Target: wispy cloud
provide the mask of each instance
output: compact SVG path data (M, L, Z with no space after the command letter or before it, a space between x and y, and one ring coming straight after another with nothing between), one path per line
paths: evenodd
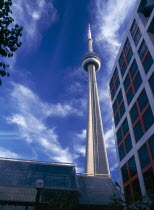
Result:
M85 142L86 138L86 129L82 129L80 133L75 133L74 136L74 149L76 153L80 155L85 156L86 140Z
M5 157L10 158L20 158L20 157L17 153L11 152L11 151L4 148L0 147L0 157L2 157L7 158Z
M122 40L127 27L128 19L128 17L130 17L136 2L136 0L130 0L126 2L125 0L120 0L122 1L116 0L110 0L106 2L100 0L96 0L97 14L96 16L97 20L97 36L96 40L98 41L100 49L101 49L106 53L110 54L110 58L108 62L110 68L112 68L113 64L114 61L119 49ZM124 25L125 22L125 27Z
M73 114L78 115L78 111L72 107L68 104L51 104L43 102L31 89L25 86L13 83L12 86L13 87L11 95L12 104L14 104L14 112L11 116L7 117L7 121L9 124L16 125L18 129L19 135L20 136L29 143L34 143L39 144L38 150L41 148L43 152L45 152L53 162L54 161L73 162L76 157L70 153L69 149L64 147L60 144L59 137L56 131L56 127L48 128L46 122L46 118L55 116L63 118L69 115Z
M26 49L31 49L37 46L37 45L41 39L41 31L48 27L57 20L57 11L54 6L52 0L51 1L45 0L32 0L34 1L28 0L25 1L21 0L15 0L13 1L12 10L13 11L12 15L16 23L23 26L24 28L23 34L22 38L24 47Z

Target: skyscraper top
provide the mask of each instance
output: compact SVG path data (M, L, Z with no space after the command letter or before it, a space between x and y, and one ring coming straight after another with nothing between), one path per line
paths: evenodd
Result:
M88 39L92 39L91 32L90 24L89 23L88 35Z
M93 52L93 44L92 46L93 41L91 33L90 25L89 23L88 34L88 50L89 52Z

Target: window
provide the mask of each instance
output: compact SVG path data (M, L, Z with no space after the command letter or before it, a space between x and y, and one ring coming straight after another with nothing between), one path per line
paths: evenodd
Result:
M147 73L151 67L153 63L153 59L144 40L143 40L139 49L138 52L142 63L145 71L145 73Z
M123 98L122 91L120 90L116 98L112 108L113 108L114 118L115 122L115 126L117 126L120 120L124 114L125 112L125 107Z
M125 141L126 151L127 154L132 148L132 144L130 134L126 137Z
M122 77L123 77L126 71L127 67L130 62L131 59L133 55L133 53L128 37L125 43L124 47L119 59L119 64Z
M130 185L126 185L128 186L124 187L125 196L126 200L126 202L130 203L131 199L131 194Z
M133 98L140 86L142 82L142 79L140 75L136 61L135 59L132 64L124 82L124 86L127 100L128 105L129 105Z
M146 131L147 130L148 130L154 122L154 119L152 111L150 106L149 106L144 113L142 117L144 126Z
M139 27L134 38L134 42L136 46L137 46L140 40L142 34L141 33Z
M154 174L152 170L152 168L151 168L148 170L143 174L145 186L147 191L147 194L154 194Z
M142 128L141 122L139 120L138 123L135 125L133 129L135 137L136 142L138 142L143 135L144 134Z
M126 118L122 124L123 135L125 136L126 134L129 130L127 118Z
M122 132L121 127L120 127L117 132L118 133L116 133L118 145L122 140Z
M122 160L126 154L130 151L132 147L132 143L131 138L129 132L129 128L127 119L126 117L122 124L118 130L116 134L117 138L118 147L119 151L119 156L120 160Z
M137 172L135 160L134 156L132 157L128 160L128 164L130 173L131 178L132 177L137 174Z
M153 160L154 158L154 133L149 139L148 141L149 143L152 156Z
M136 141L136 142L140 140L140 139L143 135L151 126L154 122L154 117L149 103L147 95L145 91L146 90L143 90L135 103L130 111L131 121L132 121L133 129Z
M153 73L150 78L149 81L149 83L154 97L154 73Z
M130 31L135 44L137 46L139 42L141 37L141 33L139 28L136 22L136 21L135 19L133 23Z
M121 161L124 157L125 156L124 145L123 144L118 148L119 150L119 155Z
M134 123L139 116L139 114L138 109L136 103L135 103L130 111L130 114L132 123Z
M129 178L128 174L128 170L127 165L126 163L121 169L123 181L123 183L127 182Z
M140 200L142 196L141 195L141 191L138 178L136 180L132 182L132 186L133 190L134 198L135 201Z
M113 100L113 99L120 84L119 75L118 77L118 72L117 68L116 68L111 79L110 84L109 82L111 96L112 100Z
M145 167L150 163L150 159L148 151L147 146L145 143L139 150L140 151L138 151L141 164L141 168L143 169Z
M147 95L145 91L145 88L141 93L139 97L138 98L138 102L141 113L145 107L148 103L148 100Z

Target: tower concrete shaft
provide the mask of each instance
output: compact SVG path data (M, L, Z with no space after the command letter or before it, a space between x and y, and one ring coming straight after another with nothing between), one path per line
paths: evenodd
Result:
M88 72L88 80L89 84L88 91L88 113L87 134L86 156L85 173L89 174L101 174L110 175L109 167L108 162L104 138L104 134L103 130L101 114L99 101L97 85L96 76L96 71L99 70L100 66L100 59L97 54L95 54L92 50L92 43L91 32L92 31L88 32L88 41L89 51L83 58L83 60L82 65L84 70Z

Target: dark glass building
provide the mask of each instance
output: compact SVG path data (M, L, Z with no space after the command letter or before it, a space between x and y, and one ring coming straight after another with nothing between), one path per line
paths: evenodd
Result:
M136 7L124 39L120 49L110 78L109 86L112 104L113 114L114 128L116 139L117 154L118 156L122 188L128 199L135 201L141 197L141 195L149 194L154 194L154 1L148 0L138 0Z
M52 207L57 202L56 198L60 196L60 200L58 200L58 204L65 202L65 198L68 199L67 195L71 197L76 204L76 209L87 209L85 208L98 210L106 207L111 201L111 196L115 194L120 197L120 192L116 187L110 176L93 176L87 176L84 174L76 174L75 165L71 164L58 163L54 163L39 161L22 160L8 159L4 159L0 158L0 209L18 210L34 210L34 209L37 192L35 185L37 180L43 180L44 184L44 188L40 191L40 209L43 210L48 209L48 204L50 203Z

